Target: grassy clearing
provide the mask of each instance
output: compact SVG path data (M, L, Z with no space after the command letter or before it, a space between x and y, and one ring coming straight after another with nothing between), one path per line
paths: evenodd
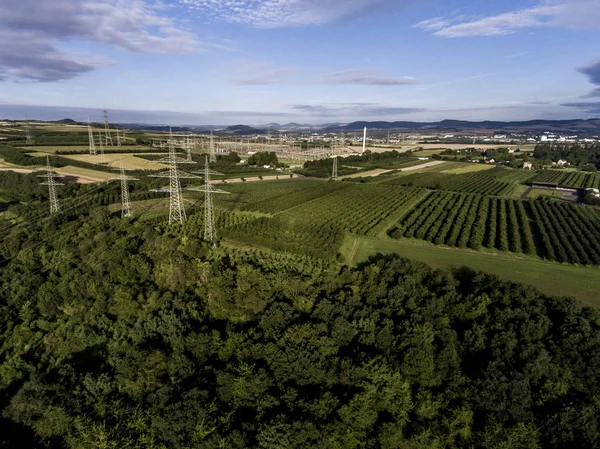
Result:
M152 171L167 169L168 165L138 157L135 156L142 153L138 153L135 154L129 153L113 153L104 155L104 160L108 162L108 166L118 168L122 162L125 169L134 170L154 170ZM61 157L74 160L88 163L97 164L102 160L100 155L93 156L88 154L83 154L81 155L61 155Z
M526 192L529 187L530 186L524 185L517 185L511 192L509 196L509 197L514 198L519 198Z
M464 163L462 167L444 170L440 173L453 174L462 174L476 172L485 171L496 167L492 165L482 164L468 163L470 164L465 164Z
M422 150L414 152L413 155L417 157L429 157L435 154L439 154L445 150L443 148L440 148L436 149Z
M574 296L586 305L600 309L600 296L597 289L600 284L600 268L554 263L518 255L486 253L454 248L439 247L432 244L418 243L407 240L389 241L363 237L356 237L358 242L355 254L349 263L354 264L364 261L370 256L379 253L389 253L398 254L411 259L419 260L435 268L466 267L496 275L500 278L511 281L532 285L544 293L550 295Z
M542 196L546 196L561 199L563 198L564 192L548 189L539 189L535 188L531 190L532 191L528 194L527 198L533 199Z
M87 169L73 166L66 166L59 168L55 169L56 172L64 176L74 176L79 178L78 182L82 183L101 182L106 181L111 178L113 178L118 175L115 173L104 172Z

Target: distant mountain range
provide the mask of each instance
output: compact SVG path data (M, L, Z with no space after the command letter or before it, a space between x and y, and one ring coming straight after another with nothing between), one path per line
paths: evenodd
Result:
M568 120L540 120L505 122L503 121L486 121L476 122L457 120L445 120L438 122L423 122L401 121L392 122L382 121L371 121L373 122L361 121L353 122L342 126L343 131L362 131L365 126L369 129L388 130L445 130L449 131L468 130L484 130L495 131L497 130L519 132L534 131L573 132L600 132L600 120L599 118L584 120L580 119ZM322 131L329 132L340 132L340 124L328 127L324 127Z
M371 131L412 131L422 133L429 131L456 132L478 131L491 133L496 132L535 133L548 132L585 135L600 135L600 117L591 119L553 120L509 121L480 121L444 120L437 122L389 121L357 121L350 123L328 123L319 125L303 124L292 122L284 124L270 123L263 125L251 126L240 124L232 126L220 125L187 125L183 126L153 125L141 123L126 123L122 122L112 123L113 126L131 129L159 132L167 132L171 129L175 133L207 133L212 131L218 134L233 135L261 135L270 132L275 135L280 131L289 131L298 133L311 132L333 133L348 132L361 132L365 126ZM87 124L67 118L56 121L49 121L49 123L78 124Z

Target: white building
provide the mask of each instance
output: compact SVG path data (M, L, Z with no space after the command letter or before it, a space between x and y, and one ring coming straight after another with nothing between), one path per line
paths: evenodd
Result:
M533 170L532 169L533 166L531 162L524 162L523 165L523 169Z

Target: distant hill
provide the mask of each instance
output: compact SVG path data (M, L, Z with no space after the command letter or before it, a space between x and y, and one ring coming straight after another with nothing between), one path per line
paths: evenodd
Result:
M242 135L266 134L266 130L254 128L250 126L240 124L241 125L230 126L220 131L220 132L225 134Z
M371 122L363 121L352 122L343 127L343 131L359 131L366 127L370 129L389 130L446 130L451 131L472 129L489 130L499 130L519 132L533 131L576 132L600 132L600 119L591 119L587 120L575 119L573 120L540 120L505 122L503 121L487 121L475 122L459 120L445 120L437 122L423 122L401 121L390 122L384 121L375 121ZM324 131L329 132L339 132L340 128L338 124L337 126L324 127Z

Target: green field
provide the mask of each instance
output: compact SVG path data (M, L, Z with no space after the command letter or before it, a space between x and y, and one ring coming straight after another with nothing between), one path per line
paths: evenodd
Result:
M462 174L489 170L496 167L493 165L469 163L465 164L461 167L445 170L442 171L442 173L451 174Z
M417 243L407 240L392 241L375 239L366 237L353 237L357 242L356 246L351 242L345 242L346 257L350 258L349 263L353 265L367 260L369 256L379 253L390 253L402 255L408 258L421 261L435 268L468 267L472 269L496 275L502 279L531 285L548 295L573 296L589 306L600 308L600 296L599 292L600 278L600 267L587 267L549 262L519 255L485 253L454 248L441 247L421 242Z

